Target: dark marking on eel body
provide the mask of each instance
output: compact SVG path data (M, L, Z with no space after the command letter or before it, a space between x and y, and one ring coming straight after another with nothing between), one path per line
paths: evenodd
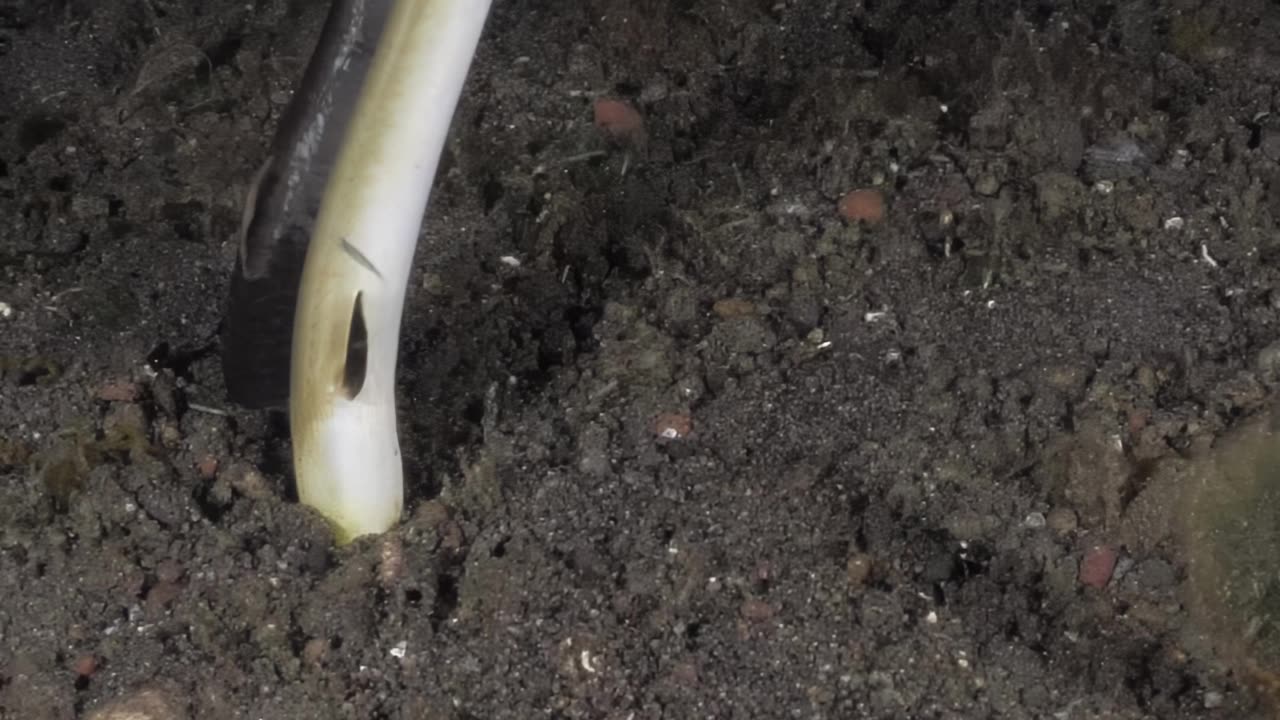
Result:
M375 275L379 280L383 279L380 272L364 254L344 237L340 242L342 250L360 265Z

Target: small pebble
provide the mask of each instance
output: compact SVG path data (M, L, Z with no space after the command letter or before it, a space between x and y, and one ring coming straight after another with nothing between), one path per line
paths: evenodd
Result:
M1000 190L1000 182L994 175L988 174L984 174L975 181L974 188L976 193L993 198Z
M1071 508L1059 507L1051 510L1046 517L1046 523L1049 528L1059 535L1064 535L1073 531L1078 527L1078 519L1076 514Z
M1142 586L1149 590L1160 590L1172 587L1177 583L1177 576L1172 566L1167 562L1158 558L1154 558L1144 561L1138 568L1137 575Z
M1128 412L1126 425L1128 431L1131 436L1138 436L1146 426L1149 420L1149 411L1136 409Z
M1274 161L1280 161L1280 128L1271 127L1263 131L1260 141L1260 148L1265 156Z
M207 455L196 463L196 468L198 473L204 480L211 480L216 477L219 464L218 459L211 455Z
M1118 554L1115 548L1104 545L1095 545L1086 551L1081 561L1078 576L1080 583L1086 586L1100 589L1105 587L1111 579L1117 563Z
M1254 365L1264 381L1270 383L1275 383L1280 380L1280 341L1269 344L1258 353Z
M161 424L160 431L160 436L161 442L165 447L172 448L177 448L182 439L181 432L175 422L167 421Z
M157 583L148 590L145 601L147 610L153 614L160 614L181 594L181 587L175 583L162 581Z
M1124 555L1116 561L1112 574L1113 581L1119 581L1123 579L1135 565L1135 560L1130 556Z
M466 547L466 537L462 527L456 520L449 520L437 530L441 549L451 553L459 552Z
M159 690L149 689L133 693L100 707L86 716L88 720L184 720L189 716L169 694Z
M1154 393L1159 389L1160 379L1155 369L1148 365L1143 365L1138 367L1134 374L1134 378L1144 391L1148 393Z
M403 544L399 537L391 534L383 538L380 544L377 570L378 582L386 589L392 588L400 580L404 573L404 553Z
M725 319L748 316L756 314L756 308L752 302L739 298L726 298L716 301L713 305L712 310L714 314L721 318Z
M301 654L303 662L307 665L318 665L324 661L328 654L329 644L323 638L312 638L305 643Z
M862 587L867 581L870 575L872 567L871 557L865 553L853 553L848 559L846 565L846 574L848 583L851 589L857 589Z
M1047 522L1045 515L1039 512L1032 512L1027 515L1024 520L1024 525L1029 528L1036 529L1045 527Z
M423 290L432 295L438 296L446 294L447 287L442 276L437 273L424 273L421 285Z
M886 212L885 200L883 195L880 191L872 189L859 189L850 192L841 198L838 205L838 212L844 219L852 221L861 221L873 224L879 223L884 219Z
M270 499L273 494L267 479L255 468L247 464L243 464L229 470L230 482L232 487L243 496L255 500Z
M668 440L681 439L688 436L692 431L692 418L686 413L662 413L654 420L653 431L658 437Z
M706 387L702 377L696 374L691 374L685 376L678 380L675 386L679 399L685 403L693 404L700 400L705 393Z
M763 621L772 618L775 612L772 606L762 600L753 598L744 601L740 609L742 617L751 621Z
M78 676L87 678L93 675L96 671L99 664L98 659L93 653L87 653L76 658L72 665L72 669Z
M416 517L429 527L438 529L451 519L453 514L452 510L444 501L433 499L420 504L415 512Z
M1204 694L1203 702L1206 709L1213 709L1221 706L1224 701L1224 697L1222 693L1215 691L1209 691Z
M175 583L180 580L184 572L182 565L176 561L168 558L157 563L155 570L156 576L160 582Z
M766 583L777 578L779 574L779 570L776 564L769 560L760 560L755 567L754 575L757 582Z
M140 396L140 390L136 383L125 381L114 381L99 387L95 392L95 397L100 400L111 402L133 402Z
M633 142L641 140L644 134L644 122L638 111L628 103L617 99L598 98L593 104L593 116L595 125L606 132L612 139L622 142Z
M690 662L686 662L675 665L671 672L671 678L676 682L681 685L692 687L697 686L699 673L696 665Z

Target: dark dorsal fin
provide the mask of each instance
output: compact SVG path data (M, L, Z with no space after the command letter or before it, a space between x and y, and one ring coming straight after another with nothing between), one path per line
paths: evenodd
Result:
M256 175L246 202L222 335L223 372L229 399L249 408L284 408L288 403L293 323L304 260L326 183L338 155L362 85L394 0L334 0L300 85L278 125L269 158Z

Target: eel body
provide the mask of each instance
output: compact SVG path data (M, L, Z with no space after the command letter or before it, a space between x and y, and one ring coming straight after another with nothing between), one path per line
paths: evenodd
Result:
M394 5L394 0L334 0L299 86L277 125L269 156L257 172L246 199L222 335L223 374L229 400L246 407L284 409L288 403L291 344L297 300L305 258L327 181L334 167L374 55Z
M294 327L289 402L289 416L299 499L331 520L338 543L363 535L383 532L400 520L404 486L397 427L395 378L403 307L425 209L450 127L489 9L489 0L398 0L388 21L327 186L306 257Z

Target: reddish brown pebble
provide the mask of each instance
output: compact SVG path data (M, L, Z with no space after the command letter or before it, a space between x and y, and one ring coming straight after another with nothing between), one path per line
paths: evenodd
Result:
M219 465L218 458L208 455L196 463L196 468L200 476L207 480L212 479L216 476Z
M134 383L123 381L119 381L109 383L98 388L94 395L100 400L111 402L132 402L136 400L140 393L138 386Z
M452 512L449 506L437 499L433 499L425 502L418 506L415 515L426 525L433 528L437 528L441 526L452 517Z
M175 583L182 577L184 571L181 564L171 559L166 559L157 563L155 570L156 576L160 582Z
M123 595L130 598L135 598L141 595L146 583L146 575L141 569L133 568L125 572L119 583L119 587Z
M379 583L385 588L390 588L400 579L404 571L404 561L403 544L399 538L393 535L384 537L380 545L377 572Z
M681 439L689 435L692 431L692 418L686 413L663 413L656 417L653 428L654 432L658 437L669 440Z
M79 676L88 678L93 675L96 671L98 667L98 660L96 656L92 654L85 654L76 658L72 664L72 670Z
M324 661L328 654L329 644L324 640L320 638L312 638L305 643L302 652L302 658L305 663L309 665L317 665Z
M232 487L243 496L257 500L269 499L273 494L266 477L255 468L247 464L238 464L229 468L227 473Z
M153 612L158 612L163 610L175 600L180 593L181 588L178 584L170 582L159 582L147 592L146 599L146 603L147 609Z
M1086 551L1079 567L1079 580L1082 585L1100 589L1106 586L1110 580L1116 565L1118 553L1113 547L1102 545L1092 547Z
M1149 412L1142 410L1133 410L1129 412L1127 425L1130 434L1136 436L1146 427L1149 417Z
M465 548L466 544L465 532L460 524L453 520L448 520L439 527L437 531L439 536L442 549L451 552L458 552Z
M854 553L848 559L846 565L847 580L851 588L859 588L865 584L871 574L872 564L870 556L864 553Z
M594 101L593 107L594 123L614 139L621 141L635 141L642 137L644 130L643 120L638 111L629 104L623 101L612 99L601 98Z
M0 466L7 465L20 465L26 462L32 454L31 448L24 442L16 440L9 440L0 440Z
M690 662L683 662L675 665L671 672L671 676L672 680L681 685L693 687L697 685L699 675L697 666Z
M743 618L752 621L764 621L773 617L775 611L773 607L763 600L753 598L745 601L740 608L740 612Z
M755 314L756 310L754 304L746 300L738 298L725 298L715 302L712 307L713 313L722 318L726 319L750 316Z
M838 207L839 214L846 219L852 221L863 221L869 223L878 223L883 220L886 212L884 196L881 192L873 189L859 189L847 193L840 201Z

